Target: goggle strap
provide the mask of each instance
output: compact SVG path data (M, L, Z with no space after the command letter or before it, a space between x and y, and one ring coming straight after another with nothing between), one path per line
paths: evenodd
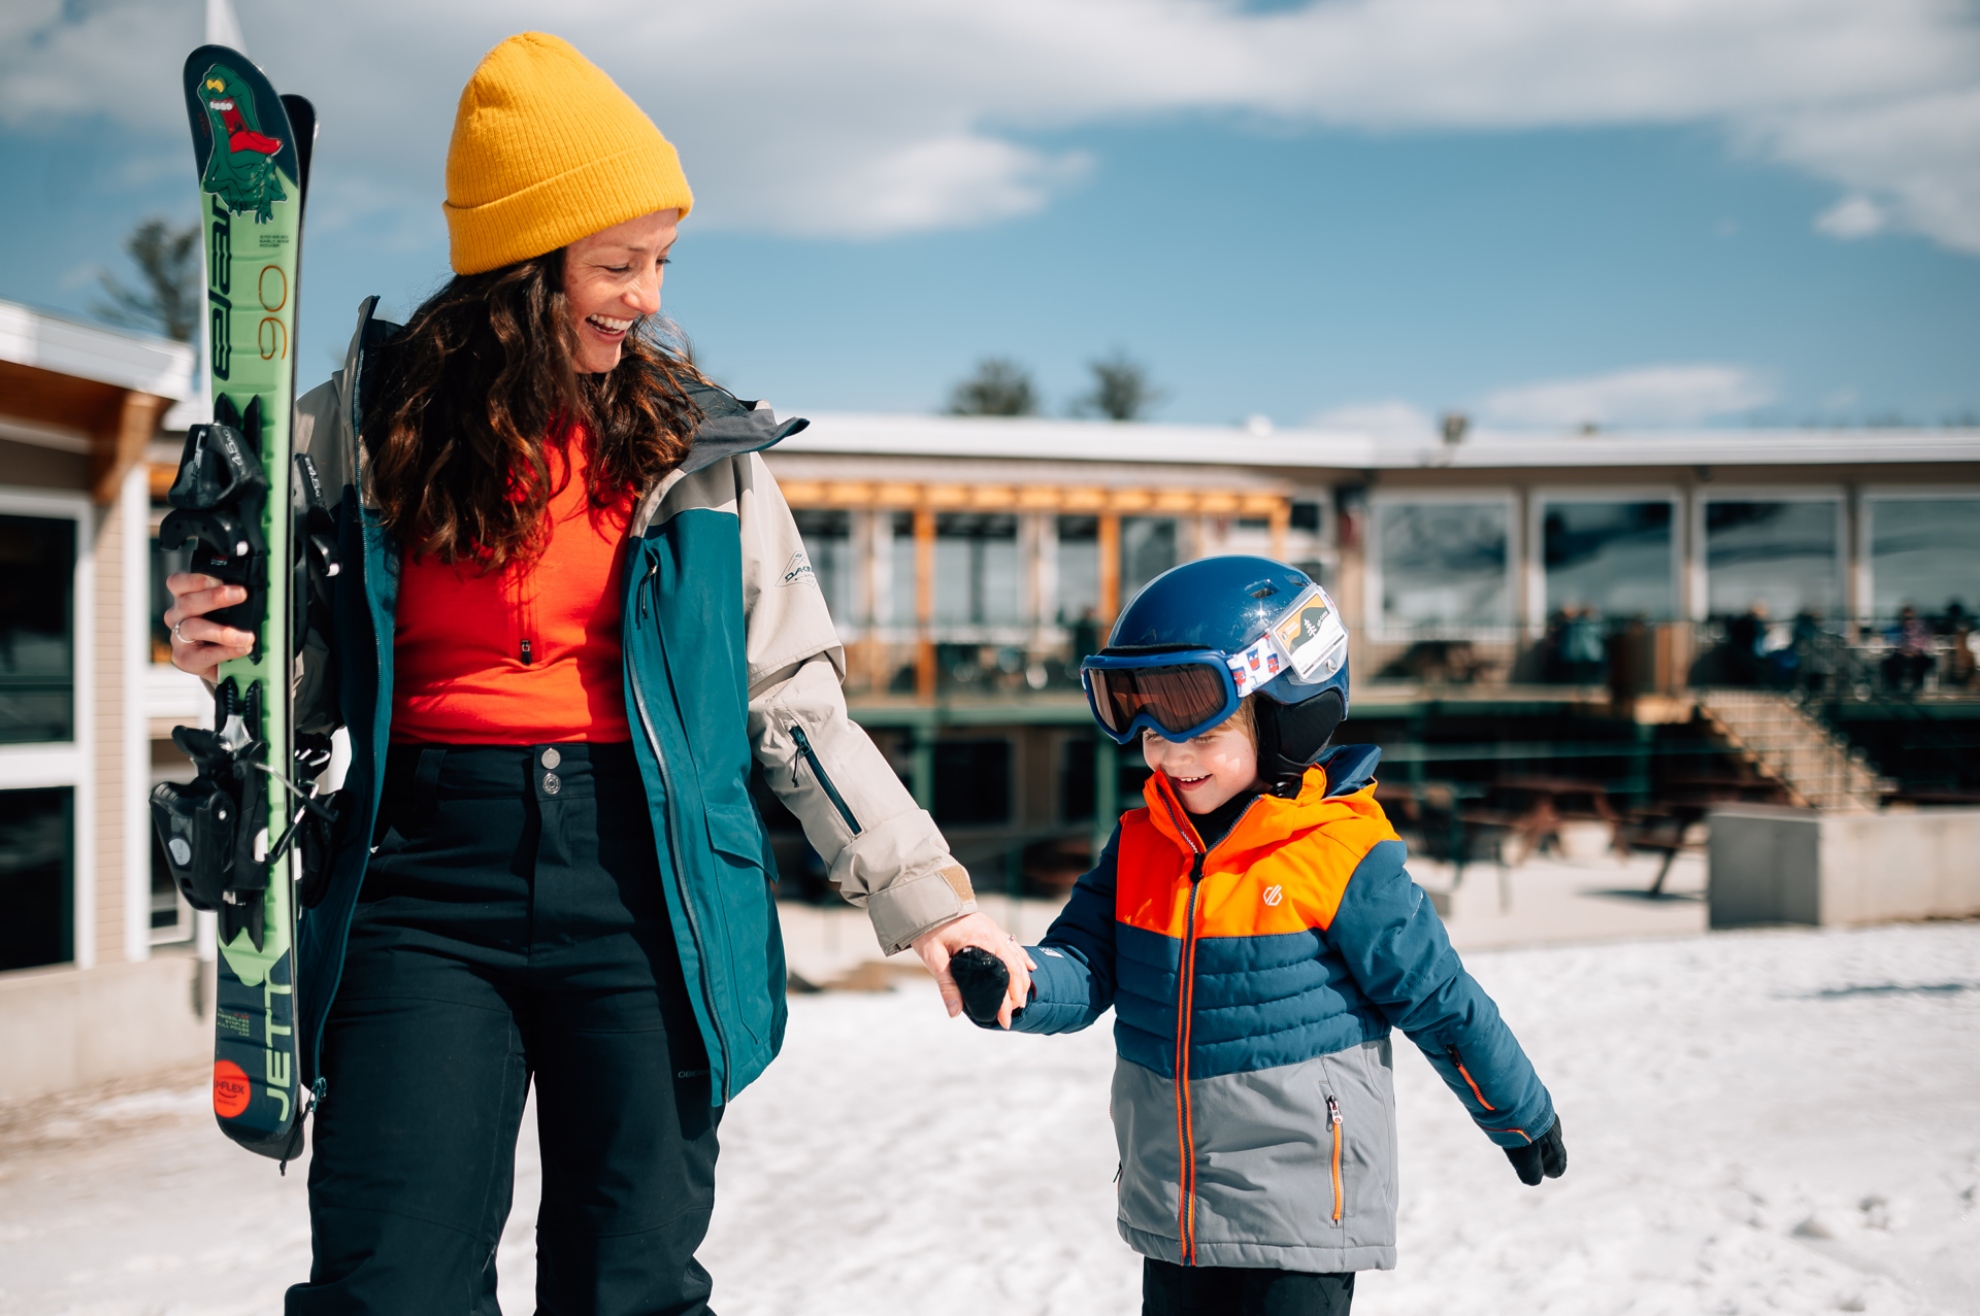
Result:
M1256 688L1269 682L1290 667L1290 659L1269 630L1265 635L1241 652L1226 659L1226 663L1233 677L1240 698L1247 696Z

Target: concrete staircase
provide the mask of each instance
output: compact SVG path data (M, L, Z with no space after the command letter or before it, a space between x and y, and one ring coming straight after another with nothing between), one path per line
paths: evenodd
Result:
M1884 783L1855 750L1784 695L1768 690L1713 688L1698 692L1698 711L1735 753L1747 760L1764 777L1775 779L1799 804L1839 812L1875 812L1879 807Z

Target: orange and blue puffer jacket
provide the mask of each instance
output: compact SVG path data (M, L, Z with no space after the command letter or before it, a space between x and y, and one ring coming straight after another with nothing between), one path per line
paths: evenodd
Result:
M1490 998L1464 969L1430 903L1404 870L1405 848L1373 797L1377 749L1350 745L1333 751L1307 772L1297 798L1259 796L1217 844L1206 848L1163 775L1150 778L1143 807L1125 814L1101 856L1037 948L1032 998L1012 1023L1017 1031L1049 1033L1083 1029L1113 1007L1119 1052L1111 1108L1120 1147L1119 1226L1125 1240L1142 1254L1185 1265L1260 1267L1319 1272L1392 1268L1395 1257L1397 1170L1390 1031L1397 1028L1418 1045L1489 1138L1506 1148L1535 1141L1555 1119L1549 1095Z

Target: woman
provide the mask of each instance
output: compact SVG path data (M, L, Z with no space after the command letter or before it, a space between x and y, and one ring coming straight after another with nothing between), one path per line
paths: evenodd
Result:
M301 1062L315 1092L311 1281L289 1290L289 1312L494 1312L494 1251L509 1206L514 1140L533 1079L545 1172L538 1222L538 1307L544 1312L703 1312L711 1283L693 1255L709 1221L719 1109L766 1066L782 1042L784 973L765 836L747 789L754 764L797 816L844 894L867 908L885 951L915 946L957 1010L948 953L969 943L1000 948L1021 1002L1029 962L974 905L967 877L871 743L847 718L839 686L843 660L827 613L788 510L758 453L798 428L715 387L650 334L669 251L693 200L671 144L605 75L558 38L525 33L491 51L462 93L446 171L453 280L399 328L363 312L343 370L298 403L296 437L335 490L343 562L330 634L301 658L298 724L348 726L353 750L327 879L304 892L298 975ZM204 676L251 641L204 615L242 597L210 577L171 577L174 664Z

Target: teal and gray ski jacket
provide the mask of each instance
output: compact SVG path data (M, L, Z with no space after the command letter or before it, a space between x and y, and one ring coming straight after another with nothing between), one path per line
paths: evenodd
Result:
M774 861L748 786L754 766L798 819L843 896L867 909L884 952L906 948L917 935L976 908L967 876L882 755L847 715L841 690L844 655L792 517L760 453L803 427L709 385L692 393L703 417L685 461L642 495L628 532L623 611L624 689L680 960L712 1067L711 1090L723 1103L761 1073L780 1048L785 1020L785 966L773 897ZM297 980L301 1062L306 1081L317 1076L322 1030L338 989L348 929L368 860L390 737L396 592L401 554L367 495L367 462L359 431L366 354L398 329L373 315L376 298L365 301L342 371L298 401L294 444L317 465L337 524L341 563L328 635L313 634L298 656L297 725L307 730L346 726L352 746L331 860L320 888L304 892Z

